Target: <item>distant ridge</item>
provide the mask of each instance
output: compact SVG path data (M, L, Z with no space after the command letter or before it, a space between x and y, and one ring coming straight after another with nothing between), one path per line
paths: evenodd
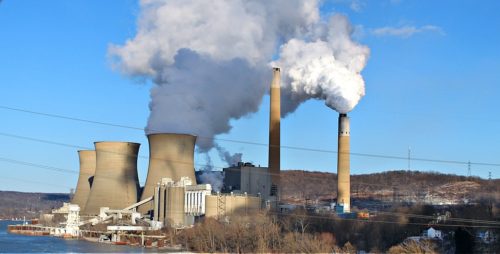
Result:
M398 199L403 200L421 201L427 198L432 198L450 200L466 199L471 201L492 196L500 200L500 179L494 179L490 181L486 179L433 172L410 171L404 170L389 171L369 174L351 175L351 192L353 198L382 198L386 200ZM336 190L337 186L335 173L294 170L283 170L281 175L283 186L283 198L292 201L299 201L307 199L329 199L336 198Z
M21 218L25 215L27 219L32 218L38 218L40 213L47 212L54 208L62 206L62 202L68 202L70 198L69 194L59 193L31 193L11 191L0 191L0 219L9 219L14 217Z
M496 201L500 200L500 179L487 180L476 177L469 177L450 174L443 174L435 172L426 172L399 170L378 173L354 175L351 176L351 191L353 199L381 199L387 201L391 201L395 199L399 201L408 200L415 202L423 201L428 199L450 201L461 201L466 200L472 202L491 198ZM283 200L302 204L306 200L328 200L336 198L336 174L332 173L297 170L282 170L281 176L283 187ZM54 208L62 206L62 202L69 202L70 196L66 193L31 193L11 191L0 191L0 219L9 219L15 217L38 218L40 213L47 212Z

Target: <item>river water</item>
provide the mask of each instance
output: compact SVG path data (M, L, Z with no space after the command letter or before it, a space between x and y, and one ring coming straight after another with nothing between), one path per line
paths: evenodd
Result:
M0 221L0 253L70 253L135 253L158 252L167 252L164 250L159 250L155 248L149 249L141 247L131 246L120 246L98 243L94 243L82 240L67 240L55 237L47 236L29 236L10 234L7 231L7 225L18 224L23 223L19 221Z

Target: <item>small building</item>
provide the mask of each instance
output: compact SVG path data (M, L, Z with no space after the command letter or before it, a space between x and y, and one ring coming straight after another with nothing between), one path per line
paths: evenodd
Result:
M429 229L425 230L424 229L423 236L426 237L436 239L442 239L443 236L442 231L434 229L435 228L430 227Z

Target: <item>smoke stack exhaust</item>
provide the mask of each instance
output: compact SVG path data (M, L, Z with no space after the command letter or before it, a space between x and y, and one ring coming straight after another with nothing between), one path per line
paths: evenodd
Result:
M350 126L349 117L344 113L339 114L338 131L338 163L337 172L338 182L337 202L339 205L343 205L345 213L350 211Z
M85 208L86 203L91 190L90 179L95 174L96 162L96 154L95 150L83 150L79 151L78 150L80 168L78 181L75 193L71 201L72 204L76 204L80 206L80 210L83 211Z
M271 85L270 94L270 115L269 138L269 155L268 160L269 168L269 172L271 175L271 196L275 196L279 199L280 191L280 124L280 119L281 115L280 108L280 68L273 68L273 77Z

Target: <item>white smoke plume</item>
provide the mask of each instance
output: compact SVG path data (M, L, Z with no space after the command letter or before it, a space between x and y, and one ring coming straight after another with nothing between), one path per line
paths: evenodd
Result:
M150 113L146 133L172 132L198 135L197 145L200 152L207 152L216 145L212 140L216 135L230 132L230 120L240 118L257 111L263 97L269 88L271 73L269 65L280 49L280 57L272 64L282 67L284 75L283 92L284 114L292 111L302 102L310 98L324 98L328 105L342 112L351 110L364 93L363 81L359 73L366 63L368 49L353 42L350 37L350 27L345 16L333 16L329 24L322 21L319 14L319 0L222 0L218 1L204 0L141 0L137 34L123 45L114 45L109 48L109 53L115 64L124 74L153 80L155 85L151 90Z
M220 158L228 164L228 166L231 166L236 165L240 162L242 162L242 158L243 154L241 153L236 153L232 154L222 147L218 145L214 146L217 150Z
M364 81L360 73L365 66L369 55L369 48L353 41L351 37L353 30L346 17L342 15L334 15L327 26L320 30L317 38L313 38L309 41L298 39L291 39L280 48L280 58L272 64L281 67L285 75L282 87L284 95L289 98L284 100L282 111L284 115L295 110L303 101L313 98L325 100L325 104L331 108L341 113L346 113L352 110L365 94Z
M220 192L223 186L224 174L224 172L220 171L214 171L213 169L213 165L210 156L209 157L207 153L205 157L206 159L206 165L202 168L202 172L199 176L199 179L202 184L209 184L212 186L212 190L218 192Z

